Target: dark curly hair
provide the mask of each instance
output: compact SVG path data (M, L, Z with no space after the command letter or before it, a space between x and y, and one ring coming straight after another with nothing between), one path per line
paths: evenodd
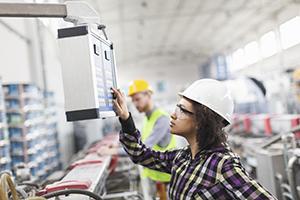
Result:
M207 107L203 105L193 101L192 102L194 110L197 128L197 137L196 137L198 145L200 151L204 150L208 150L213 148L215 147L222 146L227 140L227 135L224 131L223 129L228 123L225 119Z

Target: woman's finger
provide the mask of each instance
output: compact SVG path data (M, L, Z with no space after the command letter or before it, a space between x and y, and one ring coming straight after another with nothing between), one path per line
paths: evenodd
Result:
M117 98L120 98L121 96L120 92L116 89L115 88L111 88L112 92L113 91Z
M117 101L118 100L113 100L113 104L115 108L117 113L120 114L120 113L122 110L122 109Z
M113 95L113 99L117 99L118 97L118 95L114 88L111 88L111 94Z
M124 99L125 99L126 95L125 97L125 93L120 91L121 94Z
M124 93L121 93L119 89L117 91L114 87L113 89L113 93L114 92L116 98L120 105L124 104L126 98L125 97L123 94Z
M119 111L121 108L121 107L118 102L117 100L113 100L113 104Z
M125 98L124 94L119 90L121 89L118 89L112 88L112 90L117 98L115 99L117 99L119 104L121 105L125 102Z

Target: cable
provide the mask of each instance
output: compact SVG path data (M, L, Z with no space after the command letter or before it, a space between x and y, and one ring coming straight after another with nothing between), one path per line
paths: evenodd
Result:
M5 171L4 172L0 174L0 180L2 191L4 192L1 199L3 198L8 199L8 192L7 194L8 189L8 185L6 179L5 180L6 175L9 175L9 172Z
M12 200L20 200L18 193L19 194L23 197L24 198L25 196L26 200L45 200L45 198L43 197L31 197L27 198L26 199L27 195L22 189L16 187L9 173L2 173L0 177L0 199L3 200L7 200L9 199L8 196L12 196ZM7 194L11 193L10 194L10 195ZM31 185L33 185L32 183ZM8 190L9 188L9 192Z
M6 193L6 192L7 191L3 190L2 183L0 183L0 199L3 200L7 200L8 199Z
M6 193L8 187L11 192L12 198L14 200L19 200L18 194L15 186L10 175L11 174L5 173L1 175L1 186L5 193L5 195L4 199L7 199L8 198L7 191Z
M102 31L104 36L105 36L105 39L108 40L107 34L106 34L105 30L106 26L104 25L100 25L99 24L98 29Z
M64 195L66 196L72 194L80 194L88 196L96 200L102 200L102 198L96 194L92 192L86 190L70 189L69 190L65 190L59 191L54 192L43 195L43 197L47 199L55 197Z

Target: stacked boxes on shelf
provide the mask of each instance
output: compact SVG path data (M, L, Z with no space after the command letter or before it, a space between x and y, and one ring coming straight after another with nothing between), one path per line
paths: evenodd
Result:
M3 171L9 171L11 168L10 161L11 163L10 155L10 151L8 134L7 123L5 108L4 94L2 86L2 82L0 79L0 172Z
M56 106L53 92L46 92L44 93L45 101L45 115L46 119L47 145L46 150L48 154L46 161L47 170L47 174L50 175L53 171L58 170L59 170L61 166L59 148L58 136L57 125L57 120L58 122L57 115Z
M43 178L46 174L45 166L46 164L47 153L45 150L47 143L46 137L47 135L45 123L44 104L42 92L35 86L31 84L9 84L3 86L4 90L8 125L10 145L10 151L12 162L12 168L21 163L26 163L30 169L32 176L36 178Z

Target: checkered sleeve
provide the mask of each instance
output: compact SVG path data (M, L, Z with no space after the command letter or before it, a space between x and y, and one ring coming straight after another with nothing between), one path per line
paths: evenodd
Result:
M227 193L229 193L234 199L261 200L265 200L269 199L273 200L276 199L273 195L269 193L266 189L257 182L248 176L248 175L245 170L242 166L240 162L235 159L229 159L224 162L221 172L222 174L222 179L221 183L223 184L226 189Z
M155 151L150 148L146 147L141 140L140 133L137 129L134 133L126 133L122 131L120 133L120 141L123 147L134 163L139 164L145 167L155 170L168 173L171 173L171 170L173 161L179 150L167 151L163 152Z

